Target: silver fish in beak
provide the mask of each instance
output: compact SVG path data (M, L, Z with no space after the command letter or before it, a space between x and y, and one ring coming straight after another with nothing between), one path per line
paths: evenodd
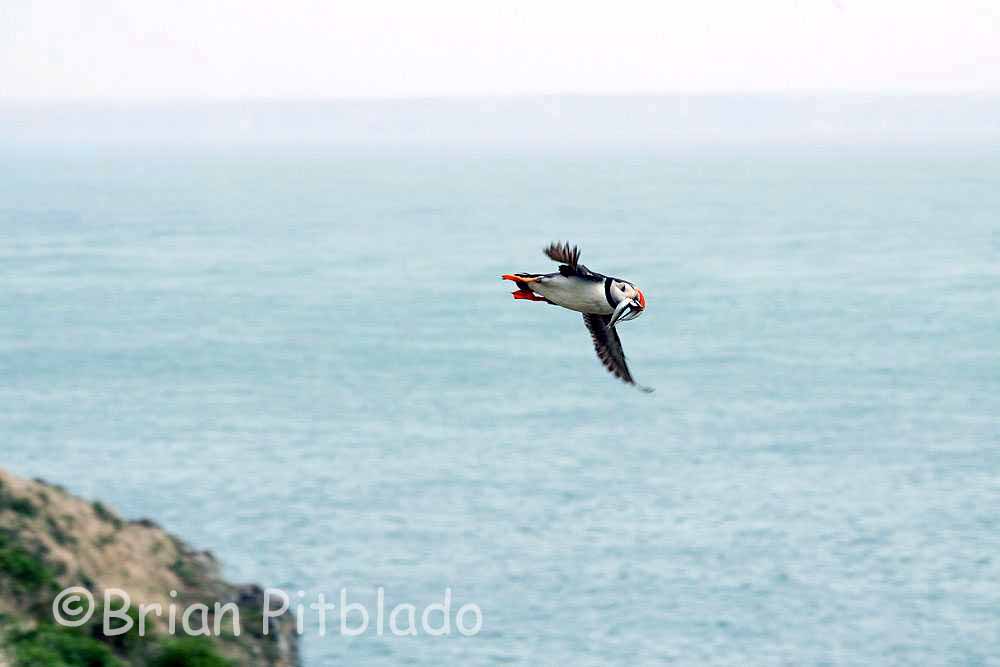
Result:
M619 321L628 321L636 318L644 312L644 308L640 301L636 299L628 299L619 303L616 307L609 322L608 326L613 328Z

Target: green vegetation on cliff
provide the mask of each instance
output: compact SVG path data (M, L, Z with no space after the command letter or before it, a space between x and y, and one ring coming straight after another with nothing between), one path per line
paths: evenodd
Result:
M124 663L118 659L107 645L79 631L47 624L42 624L31 630L13 632L8 639L14 653L14 666L19 667L121 667Z
M37 557L29 553L20 546L14 538L12 534L6 531L0 531L0 577L8 580L10 588L16 593L35 593L41 590L52 588L55 584L55 576L45 564Z

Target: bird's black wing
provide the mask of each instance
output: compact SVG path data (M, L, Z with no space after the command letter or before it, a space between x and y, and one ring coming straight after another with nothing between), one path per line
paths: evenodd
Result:
M568 242L564 243L558 243L552 242L544 251L545 255L551 259L561 264L559 271L561 275L567 276L574 275L588 278L598 276L592 272L587 267L579 263L581 252L577 246L570 246Z
M584 313L583 319L591 335L597 356L608 371L625 382L636 386L648 394L653 389L636 384L627 365L620 339L615 329L608 326L611 316Z
M547 256L554 261L564 264L572 268L576 268L579 262L581 252L577 246L570 247L569 243L557 243L553 242L543 251Z

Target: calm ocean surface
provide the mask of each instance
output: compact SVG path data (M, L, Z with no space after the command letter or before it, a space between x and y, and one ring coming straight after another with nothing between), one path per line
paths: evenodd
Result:
M384 587L387 602L436 603L450 586L456 607L472 601L483 609L483 631L470 638L308 636L306 666L355 665L986 665L1000 662L1000 152L843 150L514 153L487 151L351 153L328 149L122 151L20 149L0 159L0 466L115 504L130 518L148 516L221 559L229 578L338 597L372 605L376 587ZM551 270L540 247L559 238L578 242L589 267L638 282L650 303L645 316L620 328L635 376L658 390L650 397L618 383L598 365L580 317L545 305L511 300L503 272Z

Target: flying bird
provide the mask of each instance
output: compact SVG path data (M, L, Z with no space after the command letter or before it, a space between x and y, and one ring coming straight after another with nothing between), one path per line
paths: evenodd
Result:
M591 271L580 262L580 249L576 246L570 247L569 243L552 243L544 251L546 256L560 264L558 272L545 274L527 273L505 274L501 278L516 282L518 290L511 293L516 300L542 301L582 313L584 322L590 332L597 355L607 370L625 382L647 392L653 391L636 383L627 365L620 339L615 328L618 322L634 319L645 311L646 301L642 291L630 282Z

